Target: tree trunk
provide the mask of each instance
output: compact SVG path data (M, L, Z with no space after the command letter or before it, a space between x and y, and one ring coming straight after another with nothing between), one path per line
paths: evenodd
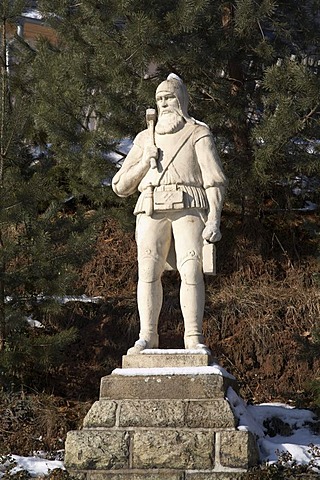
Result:
M235 148L237 153L237 157L236 161L240 164L241 172L240 184L242 217L249 215L255 215L258 210L250 184L251 172L251 168L253 161L253 155L249 137L249 130L247 124L247 116L244 109L240 121L235 121L232 117L230 120L230 126L232 131ZM243 92L245 79L242 65L236 55L228 60L228 67L229 79L231 83L230 90L231 98L233 102L238 102ZM223 28L226 36L233 35L234 15L234 6L231 2L223 7L222 22Z

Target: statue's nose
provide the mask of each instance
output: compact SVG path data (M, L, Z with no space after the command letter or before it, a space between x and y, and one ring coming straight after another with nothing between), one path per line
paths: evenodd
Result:
M161 107L165 107L168 106L168 102L166 98L162 98L164 99L161 99Z

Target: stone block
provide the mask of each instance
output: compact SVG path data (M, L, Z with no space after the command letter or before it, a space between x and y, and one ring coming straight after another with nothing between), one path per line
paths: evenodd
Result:
M85 417L83 424L85 428L90 428L101 427L106 428L115 427L159 427L180 428L184 427L193 428L214 428L218 429L227 428L234 428L236 422L231 409L227 401L223 399L211 400L180 400L176 399L126 400L110 400L102 399L98 402L95 402Z
M209 471L187 471L185 474L184 480L235 480L239 479L239 480L243 478L243 473L237 472L225 472L213 471L215 472ZM160 480L161 476L159 479Z
M212 355L202 354L188 353L188 350L171 350L175 353L163 353L166 352L170 352L170 350L160 350L156 349L151 353L146 353L142 352L136 355L126 355L122 357L122 368L152 368L175 367L194 367L207 366L211 364L213 360Z
M68 473L72 478L72 480L87 480L87 472L85 471L76 470L68 469Z
M156 469L143 471L134 469L135 470L107 471L96 470L88 471L83 471L81 472L69 470L68 472L74 480L243 480L243 473L235 472L201 471L187 471L162 469L160 470Z
M220 462L223 467L234 468L247 469L257 464L259 460L259 456L254 435L250 432L246 431L224 431L217 434L217 440L220 444Z
M131 400L121 401L119 409L119 426L124 427L183 427L185 419L184 409L185 405L182 400Z
M156 469L151 471L133 470L111 471L92 471L88 472L85 480L184 480L184 473L180 471L169 470L158 470Z
M218 429L229 428L235 428L237 422L230 406L227 400L221 399L215 400L191 400L185 403L185 427L194 428L214 428Z
M140 430L134 432L132 452L132 464L133 468L153 469L154 468L189 469L208 469L213 468L215 447L214 442L214 432L208 430L204 431L198 430L184 430L158 429L154 431Z
M91 429L85 430L68 432L65 447L65 465L67 469L74 469L78 470L89 469L117 469L129 467L129 435L127 431L105 430Z
M207 471L186 471L161 469L145 470L147 471L132 469L134 470L125 470L117 471L111 470L105 471L97 470L85 471L79 472L77 471L67 470L74 480L239 480L244 478L243 473L235 472L222 472L205 470Z
M221 375L209 375L205 374L195 375L143 375L129 376L112 374L101 379L100 398L113 399L173 399L194 398L198 399L211 398L224 398L225 392L229 386L236 388L236 381L231 378L225 377Z
M95 402L90 409L85 417L83 421L83 427L96 427L98 426L111 427L115 426L116 422L116 414L117 404L115 401L107 400L101 400Z

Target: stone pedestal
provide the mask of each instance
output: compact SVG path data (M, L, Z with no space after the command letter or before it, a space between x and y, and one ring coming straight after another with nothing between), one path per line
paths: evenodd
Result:
M65 449L65 465L69 472L80 480L220 480L240 478L242 473L258 462L258 456L255 440L250 432L236 430L237 423L229 404L225 397L228 387L236 388L236 380L217 365L210 365L212 359L207 355L184 350L154 350L123 358L123 368L114 370L111 375L101 379L100 400L94 403L84 420L82 430L68 432Z

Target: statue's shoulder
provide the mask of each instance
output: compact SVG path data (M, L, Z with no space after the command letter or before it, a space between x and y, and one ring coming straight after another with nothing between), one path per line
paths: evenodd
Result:
M137 145L142 148L144 147L148 134L148 130L146 129L137 134L135 138L133 143L136 145Z
M195 142L204 137L211 136L212 136L211 130L210 129L207 125L203 123L203 124L199 122L194 124L193 138L194 142Z

